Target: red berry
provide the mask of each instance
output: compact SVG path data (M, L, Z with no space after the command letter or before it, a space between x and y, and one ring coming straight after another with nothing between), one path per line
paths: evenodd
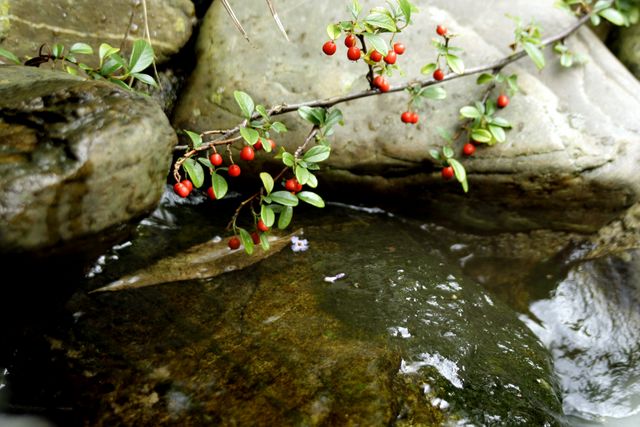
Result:
M417 113L413 112L411 112L411 123L416 124L418 123L419 119L419 117Z
M276 144L274 140L272 139L268 139L267 141L270 145L271 146L271 150L275 150L276 146Z
M509 99L506 95L502 94L497 98L497 106L500 108L505 108L509 103Z
M188 189L189 193L193 190L193 185L191 181L187 179L184 180L180 182Z
M297 189L299 184L296 178L292 178L285 181L285 189L288 191L292 192L296 192Z
M322 48L323 52L327 55L330 56L334 54L336 52L337 48L336 44L332 40L328 40L330 41L325 42Z
M438 25L436 29L437 34L440 36L445 36L447 33L447 28L441 25Z
M469 156L473 155L476 150L476 148L474 144L470 143L466 143L463 147L463 153L468 156Z
M251 232L251 237L254 244L260 244L260 236L257 232L253 232L252 234Z
M347 54L348 59L355 61L359 60L361 56L361 52L359 48L354 46L348 49Z
M244 146L240 154L241 159L245 161L251 161L255 158L255 153L252 147L248 146Z
M240 239L236 236L234 236L229 239L228 244L229 248L233 250L238 249L240 246Z
M384 60L386 63L391 65L395 63L397 59L397 55L395 51L391 50L390 50L384 58Z
M185 198L190 194L188 187L186 187L181 181L180 183L176 183L173 188L174 188L174 190L180 197Z
M296 193L301 191L303 187L299 182L296 183L296 187L295 191Z
M268 228L265 223L260 219L257 224L257 228L259 231L266 232L269 230L269 226Z
M373 78L373 85L377 87L380 87L381 83L383 82L384 78L382 75L378 75Z
M454 171L453 167L449 166L445 166L447 167L443 167L441 173L443 179L448 180L454 177Z
M373 50L370 55L370 57L371 61L378 62L383 58L381 57L383 57L381 53L375 50Z
M344 43L347 48L355 47L357 42L356 36L352 34L348 34L345 38Z
M241 171L240 167L236 164L233 164L229 166L228 171L229 176L234 177L236 177L240 175Z
M380 89L381 92L385 92L389 91L390 87L390 85L388 81L384 76L380 75L377 75L373 80L373 84Z
M399 42L393 45L393 49L396 54L401 55L405 52L406 48L404 44Z
M210 199L212 200L216 200L216 197L214 191L212 187L209 187L207 191L207 193Z
M261 150L263 147L262 141L263 140L259 139L258 140L253 146L254 150L257 151Z
M401 121L404 123L412 123L412 112L408 111L406 111L401 114Z
M209 160L213 166L219 166L223 163L223 159L221 155L218 153L213 153L209 158Z
M444 79L444 72L440 69L439 68L435 70L433 74L433 78L438 81L440 81Z

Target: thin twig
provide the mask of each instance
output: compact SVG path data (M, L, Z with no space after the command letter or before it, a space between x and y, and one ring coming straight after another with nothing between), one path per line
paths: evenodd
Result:
M148 22L148 17L146 0L142 0L145 31L145 36L146 34L147 41L152 49L153 51L153 45L151 41L150 32ZM155 77L159 87L162 91L162 83L160 80L159 75L157 70L155 58L152 62Z

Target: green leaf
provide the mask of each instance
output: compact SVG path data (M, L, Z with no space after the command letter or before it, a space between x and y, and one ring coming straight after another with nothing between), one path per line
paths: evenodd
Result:
M270 245L268 239L268 234L266 233L261 233L260 236L260 242L261 246L264 251L268 251L270 247Z
M464 192L468 192L468 185L466 173L464 166L458 161L454 159L449 159L448 162L453 167L456 178L462 185Z
M154 78L151 76L147 74L141 73L132 73L133 77L134 77L144 83L151 86L156 87L158 86Z
M246 93L242 91L234 91L234 97L242 112L243 116L249 119L252 115L254 110L254 102L252 98Z
M460 115L464 117L474 119L479 118L483 115L482 114L477 108L470 106L465 106L460 109Z
M281 122L277 121L272 123L271 128L272 129L276 132L278 133L282 133L287 132L287 127Z
M405 20L408 24L410 21L412 9L411 3L407 0L398 0L398 3L401 11L405 18Z
M202 186L204 181L204 171L200 163L197 163L193 158L189 158L182 164L185 170L189 176L194 186L198 188Z
M574 56L569 53L563 53L560 58L560 64L564 67L570 68L573 64L573 57Z
M421 73L425 75L432 75L435 70L436 70L437 66L437 64L435 63L431 63L424 65L421 69Z
M526 41L523 45L524 49L539 70L543 69L545 65L545 60L542 51L535 45Z
M361 7L358 0L352 0L351 6L350 7L350 11L354 20L357 20L361 10Z
M295 158L291 153L285 152L282 155L282 160L285 165L292 168L295 163Z
M492 136L490 132L485 129L473 129L471 132L471 137L474 141L484 143L488 143L492 140Z
M325 122L325 133L330 130L337 124L343 124L343 116L341 110L336 107L328 112Z
M52 46L52 55L56 58L60 58L63 56L64 52L64 45L57 43Z
M152 48L146 40L140 39L134 42L129 62L129 69L131 73L138 73L144 70L151 65L154 59L154 53Z
M485 114L484 112L485 116L492 116L496 111L496 104L495 99L491 98L486 101Z
M212 169L214 169L215 168L207 158L202 157L198 157L197 160L206 167Z
M507 82L513 94L517 93L519 90L518 83L517 85L517 80L518 76L516 74L510 75L507 80Z
M88 44L84 43L75 43L70 47L69 52L73 54L85 54L89 55L93 54L93 49Z
M125 90L130 91L131 91L131 88L123 81L109 76L108 81L116 85Z
M329 146L325 146L317 145L308 150L303 156L303 160L310 163L317 163L326 160L330 155L331 148Z
M442 149L443 155L448 159L453 157L454 155L453 149L452 148L448 146L444 146Z
M254 245L253 240L249 232L242 228L238 228L240 239L242 243L247 254L251 255L253 253L254 249Z
M383 56L387 54L389 50L389 48L385 40L380 36L376 34L372 33L364 33L364 37L369 47L370 48L374 49L383 55Z
M603 10L599 12L599 15L606 19L610 22L616 25L621 26L625 25L625 17L617 10L613 8L609 8Z
M268 119L268 113L266 109L263 105L259 104L255 106L255 110L265 119Z
M483 84L489 83L493 81L495 77L494 76L494 75L486 73L482 73L477 79L476 83L480 85Z
M506 119L499 117L495 117L491 120L491 124L505 128L511 128L512 126Z
M78 71L77 69L70 66L65 66L65 68L66 72L72 75L78 75Z
M440 160L440 154L438 150L436 149L430 149L429 152L432 157L436 160Z
M464 72L464 65L463 60L459 57L455 55L450 54L446 54L445 56L448 65L454 73L459 74L463 74Z
M302 191L296 195L301 200L316 207L321 208L325 207L325 203L321 197L317 194L313 192L307 191Z
M212 185L214 194L218 200L223 198L227 194L228 190L228 183L224 177L214 172L211 176L212 178Z
M304 106L299 108L298 112L301 117L305 120L315 125L321 125L324 123L326 115L326 109L318 107L313 108L306 106Z
M125 66L124 60L121 56L117 54L113 54L105 61L100 70L100 75L107 77L113 75L116 71Z
M296 196L287 191L278 191L271 193L270 198L275 202L285 206L298 206L298 200Z
M493 136L497 141L501 143L505 141L506 139L505 130L504 132L503 128L495 125L488 125L489 130Z
M397 30L396 26L392 18L386 14L378 13L371 13L365 18L364 22L372 26L384 29L391 32L396 32Z
M200 147L203 141L202 140L202 136L198 133L187 130L183 130L183 131L190 139L194 148L196 148Z
M428 99L441 100L446 98L446 93L445 89L439 86L429 86L420 90L419 95Z
M3 57L14 63L19 65L21 63L17 56L11 52L2 48L0 48L0 57Z
M327 27L327 33L332 40L334 40L340 37L342 31L339 25L335 24L329 24Z
M309 173L309 177L307 182L306 185L312 188L316 188L318 186L318 182L316 176L311 173Z
M261 207L261 212L260 217L267 227L271 227L274 224L275 220L275 214L273 210L269 205L263 204Z
M258 141L259 137L259 132L254 129L246 127L242 127L241 129L240 127L240 133L242 137L245 141L251 145L253 145Z
M261 172L260 175L260 179L261 179L266 190L268 194L272 192L274 186L274 182L273 179L269 173L265 172Z
M595 27L599 25L601 21L601 19L599 15L592 14L590 18L591 24Z
M99 52L100 64L103 64L104 60L105 60L116 53L120 51L120 49L118 48L113 47L106 43L102 43L99 48Z
M309 172L306 168L299 165L295 168L295 174L297 179L300 184L305 185L307 184L309 177L310 173Z
M293 208L290 206L286 206L282 211L280 214L278 221L278 228L281 229L285 229L290 223L292 218L293 212Z

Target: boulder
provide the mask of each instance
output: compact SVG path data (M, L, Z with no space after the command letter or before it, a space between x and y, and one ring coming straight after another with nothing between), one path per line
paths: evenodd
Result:
M464 195L457 184L443 182L428 149L444 145L435 128L439 126L455 134L460 108L481 98L484 89L475 84L475 76L444 83L449 98L443 101L429 101L420 111L422 119L416 127L405 126L398 118L406 108L407 96L396 93L362 99L340 105L347 123L335 133L332 156L321 174L320 191L349 198L387 199L395 204L410 200L412 208L439 213L442 217L480 229L527 230L544 227L592 233L639 199L640 185L635 168L640 158L639 84L588 29L582 29L568 41L570 48L587 56L587 64L569 69L562 68L547 51L548 66L540 73L527 58L505 68L505 73L517 73L522 91L511 100L510 106L499 114L514 124L506 142L494 147L481 147L472 158L462 160L469 174L470 192ZM320 49L327 37L325 25L349 17L343 2L334 1L302 3L284 0L277 6L292 43L284 41L261 0L250 0L236 11L252 37L249 44L235 30L220 2L213 3L204 21L197 45L198 63L174 115L175 126L195 130L227 128L241 121L232 93L235 88L247 91L260 103L270 105L320 99L366 89L365 64L347 61L341 40L336 55L327 58ZM407 52L397 62L408 74L404 78L397 75L390 80L396 84L419 75L420 66L435 59L436 52L429 42L435 35L436 24L443 23L453 32L461 34L453 42L464 49L463 57L467 67L488 64L510 53L514 24L504 14L517 14L526 22L533 18L548 36L573 25L575 18L553 6L553 0L533 3L524 0L491 4L471 1L451 2L439 0L421 6L412 26L397 37L407 45ZM291 130L280 142L290 151L301 143L309 129L294 113L283 118ZM374 2L364 2L365 9L374 6Z
M5 253L19 253L71 246L71 242L81 239L94 239L96 234L140 217L154 209L162 194L176 136L161 109L147 97L123 90L109 83L85 80L60 72L20 66L0 66L0 136L3 142L0 160L0 252Z
M50 0L25 1L21 0L5 0L0 6L0 47L11 51L19 57L36 56L40 46L45 43L50 47L57 42L69 46L77 42L83 42L92 46L96 52L100 44L105 42L119 48L126 34L128 40L143 38L145 25L142 0L117 0L106 2L98 2L87 0L72 1ZM194 5L188 0L155 0L146 2L148 22L151 39L158 61L162 62L175 53L186 43L191 35L195 19Z

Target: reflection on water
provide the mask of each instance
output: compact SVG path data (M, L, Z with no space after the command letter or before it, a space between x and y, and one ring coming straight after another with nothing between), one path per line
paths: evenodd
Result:
M636 417L616 423L612 418L625 418L640 413L640 323L640 258L638 252L633 252L623 259L611 257L581 263L575 266L558 286L551 298L532 302L530 309L537 320L522 316L525 321L551 351L555 362L555 368L560 378L564 394L563 406L566 413L579 416L573 421L581 426L580 417L593 421L585 426L603 423L607 425L640 425L640 418Z

